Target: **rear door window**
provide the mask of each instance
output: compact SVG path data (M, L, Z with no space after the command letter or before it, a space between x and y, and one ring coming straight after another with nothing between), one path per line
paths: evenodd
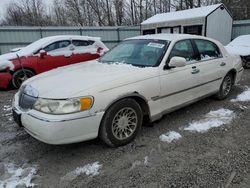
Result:
M196 44L198 51L200 55L200 59L203 60L208 60L222 57L222 55L220 51L218 46L212 42L210 41L198 39L195 39L194 42Z
M44 50L47 52L55 51L56 50L65 48L69 46L70 44L70 40L65 40L61 41L58 41L51 44L45 47Z

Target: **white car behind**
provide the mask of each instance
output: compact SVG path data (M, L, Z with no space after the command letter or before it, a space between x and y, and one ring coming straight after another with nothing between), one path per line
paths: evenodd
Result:
M236 38L225 47L227 51L231 54L239 55L242 59L243 63L243 66L248 69L250 68L250 35L243 35Z
M240 81L243 69L240 57L230 55L218 41L199 36L188 35L159 34L155 35L139 36L125 40L102 57L97 61L91 61L83 64L79 64L57 69L34 77L25 82L15 96L13 103L13 113L15 121L31 135L41 141L51 144L65 144L83 141L99 137L108 145L115 147L129 143L136 137L142 125L143 119L147 119L152 122L159 119L165 114L211 95L216 95L218 99L225 99L229 94L233 85Z

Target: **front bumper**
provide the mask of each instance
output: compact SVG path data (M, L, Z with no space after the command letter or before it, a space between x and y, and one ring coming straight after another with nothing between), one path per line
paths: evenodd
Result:
M0 75L0 88L7 89L8 86L10 81L11 81L12 77L12 75L8 72L1 72Z
M20 109L15 101L14 103L13 112L20 115L20 120L21 124L28 133L33 137L45 143L57 145L62 144L67 144L84 141L96 138L98 135L99 128L104 112L99 112L95 114L90 115L79 113L78 118L76 114L68 115L59 115L55 116L46 114L32 110L26 112Z

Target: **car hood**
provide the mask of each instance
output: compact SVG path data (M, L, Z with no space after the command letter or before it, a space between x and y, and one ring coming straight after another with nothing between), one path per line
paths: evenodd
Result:
M19 55L19 57L28 56L29 54L29 53L24 51L24 52L19 51L17 52L8 53L1 55L0 56L0 70L5 70L3 69L9 68L10 70L14 70L14 66L15 67L12 61L12 60L17 58Z
M149 78L147 77L152 77L154 71L149 71L158 69L156 68L141 68L130 65L118 64L112 64L100 63L95 60L91 61L77 64L55 69L39 75L29 79L22 85L28 85L38 92L39 97L43 98L58 99L64 99L74 97L79 97L85 95L93 95L93 92L99 92L131 83L135 82L139 80Z
M232 45L228 44L230 45L225 46L226 50L231 54L233 54L243 56L249 56L250 54L250 46L236 45Z

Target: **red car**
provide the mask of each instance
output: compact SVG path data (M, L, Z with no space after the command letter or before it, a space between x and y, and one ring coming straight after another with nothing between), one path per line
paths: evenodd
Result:
M10 85L14 86L15 88L19 88L23 81L37 74L59 67L81 62L92 60L100 57L100 56L109 49L101 42L100 38L83 36L72 36L66 35L64 36L55 36L43 38L25 47L20 49L19 51L6 54L0 56L0 88L6 88Z

